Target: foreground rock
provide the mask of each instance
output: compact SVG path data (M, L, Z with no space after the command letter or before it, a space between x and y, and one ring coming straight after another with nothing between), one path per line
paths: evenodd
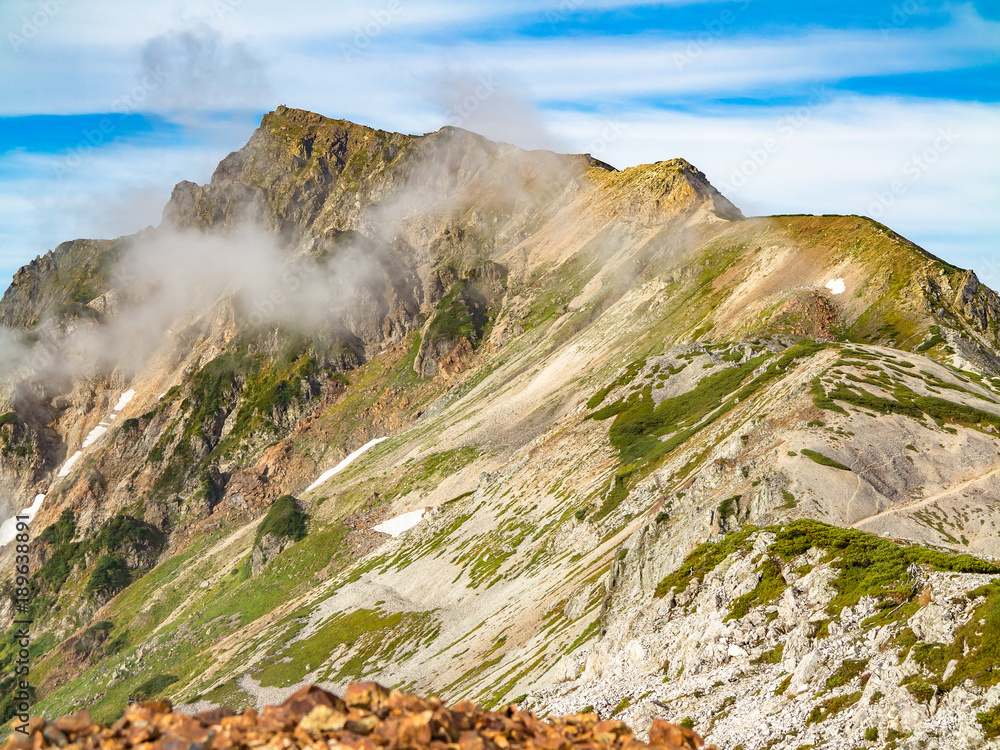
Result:
M362 749L504 750L514 747L544 750L639 750L649 746L673 750L696 750L705 744L694 731L662 721L653 722L649 744L639 741L622 721L601 721L592 712L543 721L511 704L499 712L485 710L467 700L448 708L439 698L424 699L369 683L350 684L342 698L314 686L303 687L280 706L268 706L259 714L251 708L239 715L225 709L216 709L192 716L172 712L170 702L160 701L131 704L123 717L108 728L92 722L88 710L47 723L41 716L31 719L28 736L17 734L5 745L6 750L25 747L108 748L145 748L149 750L180 750L190 748L228 750L253 747L284 748L313 748L346 747Z

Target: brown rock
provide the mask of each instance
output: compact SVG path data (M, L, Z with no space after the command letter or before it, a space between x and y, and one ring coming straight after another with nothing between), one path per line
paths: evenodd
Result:
M223 718L235 715L233 711L225 707L221 707L197 713L194 718L200 722L204 727L210 727L219 724Z
M345 722L344 729L349 732L359 735L367 735L371 733L379 723L378 717L371 715L359 718L349 719Z
M660 719L654 720L649 733L649 744L660 746L674 750L697 750L704 745L702 738L691 729L679 726Z
M316 706L324 706L340 713L346 713L347 707L341 698L314 685L310 685L300 689L286 700L283 706L299 716L309 715Z
M317 705L308 715L304 717L299 726L305 731L313 734L334 732L344 728L347 717L346 713L334 709L325 705Z
M350 684L345 692L343 700L347 707L356 708L364 708L375 712L390 698L390 692L385 688L374 682L360 682Z
M53 726L62 732L69 734L77 734L85 732L90 729L92 724L90 712L86 710L71 715L58 718L53 722Z

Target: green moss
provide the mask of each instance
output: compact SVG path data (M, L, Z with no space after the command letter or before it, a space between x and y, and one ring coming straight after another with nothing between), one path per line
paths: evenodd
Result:
M832 582L838 593L829 604L829 611L834 614L846 606L853 606L865 595L892 599L898 603L907 601L914 593L906 570L914 563L957 572L1000 574L1000 567L967 555L956 555L915 546L909 547L900 546L882 538L852 529L844 529L808 519L800 519L777 531L775 541L770 548L771 552L788 561L814 547L824 550L831 565L838 570L838 575Z
M9 425L15 425L19 423L17 415L13 410L0 414L0 428Z
M725 520L736 515L738 508L738 504L742 496L740 495L736 495L722 501L718 507L717 512L720 519Z
M701 583L705 576L724 560L742 548L747 539L756 529L750 525L740 530L726 535L722 540L716 543L703 543L691 552L679 568L661 581L656 587L654 597L663 598L672 591L683 592L693 579L697 579Z
M831 690L849 683L861 675L864 671L868 663L868 659L858 660L847 659L842 664L837 671L826 680L826 689Z
M158 674L141 683L132 693L132 698L137 701L142 701L151 700L155 698L165 691L168 687L178 681L178 677L168 674Z
M850 467L840 463L816 451L809 449L802 449L801 453L820 465L847 471L851 471Z
M264 518L258 527L255 540L255 546L259 544L265 535L272 534L277 537L287 537L297 542L306 537L307 533L307 516L299 507L295 498L290 495L282 495L272 504Z
M825 721L827 719L849 708L858 702L862 695L862 691L830 699L816 706L812 711L806 721L807 726Z
M779 684L777 688L772 693L777 696L781 695L786 692L790 685L792 679L792 675L787 675Z
M784 643L781 642L771 649L765 652L755 659L754 659L753 663L758 664L768 664L772 665L781 663L783 657Z
M1000 704L991 710L977 713L977 719L982 728L987 739L993 739L1000 736Z
M123 559L117 555L105 555L99 559L89 579L85 590L88 595L110 596L126 587L132 580L129 570Z

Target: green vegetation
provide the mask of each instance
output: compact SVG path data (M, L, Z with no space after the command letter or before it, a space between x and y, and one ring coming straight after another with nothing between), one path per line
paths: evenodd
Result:
M865 735L865 740L871 742L877 741L879 734L877 727L871 727L866 730Z
M171 685L178 681L177 677L167 674L158 674L144 682L135 689L131 697L137 701L145 701L152 700L161 694Z
M661 581L655 589L655 597L662 598L672 591L683 592L694 578L701 583L706 575L731 555L740 550L747 539L756 529L752 527L745 527L739 531L728 534L720 541L716 543L705 542L691 552L680 567Z
M63 545L71 542L75 534L76 526L74 514L68 509L63 509L58 520L54 523L44 529L37 539L39 543L50 545L57 548Z
M893 399L877 396L857 385L848 385L840 382L830 394L830 398L850 404L859 408L881 414L898 414L919 420L927 416L934 420L940 425L948 423L986 430L987 429L1000 430L1000 416L995 414L934 396L920 396L902 383L893 384Z
M807 340L790 347L769 365L764 372L748 383L744 384L760 366L772 358L770 354L762 354L742 364L725 368L707 375L689 392L654 405L650 385L617 403L606 406L591 414L587 418L603 420L615 417L608 434L611 443L619 452L622 465L653 463L682 444L701 427L713 422L784 373L797 359L811 356L829 345ZM660 440L670 434L670 439Z
M482 292L473 284L464 280L457 281L438 304L435 313L426 332L426 341L429 346L439 342L456 341L463 338L474 344L482 339L484 331L489 321L487 302Z
M756 664L777 664L781 663L785 644L783 642L779 642L776 646L762 654L752 662Z
M945 342L945 340L941 334L939 326L933 326L930 328L931 338L919 345L914 351L920 353L926 352L936 346Z
M768 556L763 560L759 569L761 573L761 578L754 590L734 601L725 621L743 618L754 607L766 604L778 599L788 586L783 577L780 563L772 557Z
M693 719L689 716L684 716L679 723L682 727L689 729L694 729L695 724Z
M284 332L285 345L275 353L267 353L269 345L250 336L234 339L226 350L194 372L183 385L188 395L182 403L182 415L162 435L149 454L150 462L166 462L153 486L153 494L165 499L180 493L191 478L200 475L204 494L214 491L209 473L219 460L233 454L252 434L281 435L284 414L296 400L307 400L312 393L310 383L318 379L346 382L341 370L357 364L357 357L342 340L311 340L297 334ZM220 439L222 424L233 416L232 427L224 439Z
M595 409L602 403L609 393L617 388L631 383L635 378L646 362L640 359L630 363L623 374L613 381L599 390L587 401L587 409Z
M811 389L813 396L813 403L818 408L832 411L846 415L847 411L837 404L830 398L826 394L819 377L815 377L812 381Z
M970 599L984 597L983 603L978 606L970 619L956 630L955 639L951 644L933 644L915 643L913 650L915 660L928 671L944 690L948 690L970 679L978 686L987 688L1000 683L1000 669L995 668L1000 662L1000 582L993 582L968 594ZM940 680L945 668L952 659L959 663L947 682ZM912 636L912 631L905 630L905 634Z
M816 451L809 449L802 449L801 453L820 465L847 471L851 471L850 467L840 463Z
M987 739L993 739L1000 736L1000 705L996 705L992 710L977 713L977 719L981 726Z
M258 677L263 685L283 686L296 680L304 673L306 665L320 665L338 647L347 648L352 656L338 669L328 671L328 679L358 678L380 665L409 658L423 645L429 645L438 635L440 628L432 611L387 613L377 609L361 609L335 615L310 637L290 644L259 673Z
M277 537L287 537L297 542L306 537L307 533L307 516L298 506L296 499L290 495L282 495L272 504L257 530L255 545L259 545L265 535L272 534Z
M827 607L832 616L847 606L853 606L866 594L885 600L883 610L910 602L916 594L906 570L913 563L939 570L968 573L1000 574L1000 567L968 555L952 554L917 546L903 546L864 532L832 526L808 519L799 519L783 527L768 527L776 536L760 566L761 579L753 591L733 602L727 620L742 617L753 608L777 599L787 585L782 577L779 559L788 562L816 546L826 553L824 560L839 572L830 584L838 591ZM672 591L683 592L694 578L701 582L710 571L733 554L746 553L746 540L759 529L749 526L723 537L719 542L702 544L687 556L683 564L659 583L655 591L655 597L663 597ZM990 658L1000 660L1000 636L995 640L969 634L969 642L982 644L974 648L984 666ZM1000 631L1000 592L983 604L983 617Z
M725 520L736 515L738 508L738 503L742 496L740 495L736 495L722 501L718 507L717 512L720 519Z
M612 717L620 714L628 708L632 703L632 696L625 696L616 706L611 713Z
M917 701L923 703L929 703L932 698L937 694L939 689L937 685L921 680L913 680L905 683L906 688Z
M818 705L813 709L806 721L807 726L816 723L820 723L833 716L852 706L859 701L863 693L860 691L850 694L829 699Z
M787 691L791 683L792 675L789 674L780 682L778 686L773 692L775 696L781 695Z
M88 549L93 552L100 551L117 552L129 547L137 552L150 551L156 555L165 545L167 540L165 535L158 529L147 522L122 514L118 514L102 525L98 532L88 543Z
M838 670L826 680L826 689L831 690L849 683L861 675L864 671L868 663L868 659L860 660L846 659L842 664Z
M800 519L776 531L776 538L769 551L788 561L816 546L827 553L825 559L840 572L831 584L839 591L829 605L830 614L838 612L845 606L853 606L865 595L891 599L898 603L907 601L913 594L912 585L906 572L910 564L914 563L952 572L1000 574L1000 567L974 557L947 553L916 546L904 547L876 536L852 529L844 529L808 519Z
M85 591L87 595L109 597L127 586L131 582L132 578L128 568L123 559L117 555L105 555L99 559L87 583Z

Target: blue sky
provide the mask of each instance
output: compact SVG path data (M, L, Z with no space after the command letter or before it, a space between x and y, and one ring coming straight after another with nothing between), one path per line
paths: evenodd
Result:
M747 213L863 213L876 218L956 265L974 268L992 287L1000 284L1000 0L961 2L915 0L794 3L777 0L678 0L667 2L592 0L515 0L491 4L453 0L363 0L351 3L316 0L180 0L141 5L125 0L3 0L0 10L0 264L0 288L19 266L68 238L118 236L156 223L174 184L183 179L206 182L220 159L246 141L263 113L282 103L401 132L423 133L451 123L526 147L590 153L619 167L684 156Z

